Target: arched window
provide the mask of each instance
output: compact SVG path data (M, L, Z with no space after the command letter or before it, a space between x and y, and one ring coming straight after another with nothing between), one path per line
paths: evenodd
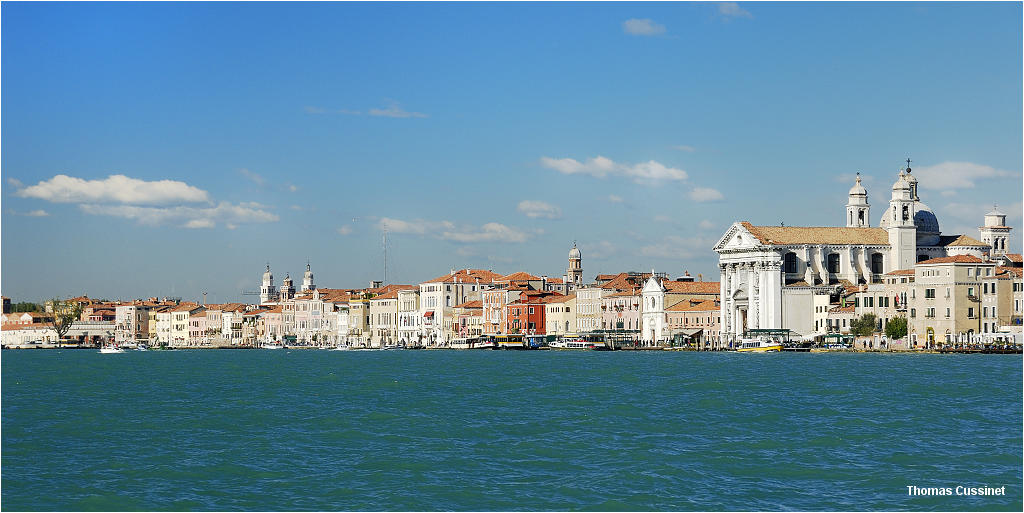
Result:
M827 267L829 273L840 273L840 254L829 254L827 258Z
M879 274L883 273L884 269L883 265L884 263L884 256L880 253L875 253L871 255L871 272L874 274Z
M864 224L865 220L865 215L863 210L861 210L858 212L858 216L859 224Z
M903 206L903 211L902 218L904 221L909 220L909 207L906 205Z
M852 224L853 222L853 211L849 212L849 224Z
M797 255L793 252L789 252L784 255L784 272L789 273L797 273Z

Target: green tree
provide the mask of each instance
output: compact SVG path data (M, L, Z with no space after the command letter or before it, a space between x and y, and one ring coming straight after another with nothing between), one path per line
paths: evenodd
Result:
M860 317L851 321L851 332L857 336L868 336L875 332L877 323L877 318L874 314L866 313Z
M13 304L11 308L12 312L39 312L43 311L42 306L35 303L29 302L21 302Z
M58 342L58 347L66 334L70 329L71 325L80 318L83 309L80 303L62 300L55 298L51 300L53 317L50 324L57 334Z
M901 339L907 335L908 331L907 319L900 315L899 317L895 317L889 320L885 328L885 333L888 338L892 340Z

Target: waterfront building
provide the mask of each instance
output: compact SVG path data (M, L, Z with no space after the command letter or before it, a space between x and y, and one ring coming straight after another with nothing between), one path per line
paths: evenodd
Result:
M369 300L369 310L371 325L370 347L380 347L393 344L397 341L398 313L398 288L393 289Z
M508 334L541 335L546 334L546 303L549 297L563 296L559 293L531 290L523 292L517 300L506 305L506 326L504 332Z
M223 324L222 311L223 305L219 304L207 304L205 312L205 331L203 335L203 339L210 344L219 346L224 344L226 340L222 333L223 329Z
M574 292L567 295L553 295L549 297L545 303L545 321L547 325L546 334L550 335L567 336L572 336L576 334L576 296Z
M982 294L983 278L993 277L996 267L995 262L968 255L957 255L926 260L915 265L914 283L908 301L908 332L914 346L935 347L937 342L950 343L974 340L974 335L982 332Z
M369 300L364 292L350 298L349 305L349 339L353 345L364 347L369 347L370 335L371 335L370 324Z
M256 340L259 345L267 344L275 342L282 342L284 334L282 328L282 305L275 305L264 311L259 315L257 321Z
M689 278L682 281L669 280L666 273L657 273L653 272L645 276L646 281L641 292L641 317L642 323L640 340L644 346L660 345L667 342L674 334L669 332L668 313L668 308L682 301L691 300L699 301L720 300L720 283L716 282L693 281ZM720 337L709 337L717 342Z
M609 295L615 292L615 290L602 288L600 285L589 285L580 287L576 289L577 304L576 317L576 332L580 334L592 332L600 329L602 320L601 308L601 300L605 295Z
M980 240L991 247L990 255L993 257L1007 254L1007 249L1006 245L1012 228L1006 225L1006 215L995 207L984 216L984 226L979 228Z
M172 319L174 307L167 307L156 311L155 320L155 326L156 330L155 335L155 340L159 343L165 345L170 345L172 342L171 333Z
M138 301L118 305L115 309L115 342L120 345L148 340L148 334L149 310L155 307L154 303Z
M826 330L830 333L850 334L853 320L857 317L855 305L852 304L844 306L833 306L829 307L826 319Z
M919 199L917 179L908 168L901 170L892 188L891 198L877 227L864 224L870 212L866 192L859 180L849 192L843 227L755 226L747 222L734 222L713 248L719 255L721 294L722 340L735 340L751 328L789 329L798 336L811 336L817 331L815 309L817 295L837 295L840 287L882 282L885 273L895 270L913 268L915 263L931 259L959 255L981 256L990 248L987 244L964 235L942 235L935 214Z
M483 333L492 335L505 333L506 321L506 305L517 300L524 291L532 290L529 286L520 284L507 284L496 283L481 292Z
M483 289L504 277L489 270L473 269L466 269L452 272L448 274L420 284L420 311L423 321L420 335L427 346L441 345L446 343L445 325L453 320L453 307L458 304L481 299Z
M7 323L0 326L0 344L5 347L31 347L44 344L47 345L56 344L58 341L57 333L51 326L36 324L27 324Z
M720 301L716 300L684 299L666 309L667 340L675 344L689 343L700 349L719 347L718 339L720 330Z
M616 332L618 340L636 341L640 339L641 323L641 292L639 287L632 287L631 289L612 293L601 298L601 330Z
M243 343L243 316L246 311L250 309L247 305L240 303L228 303L221 306L221 334L227 344L234 345L239 345Z
M55 317L51 313L39 312L15 312L2 314L0 317L3 326L22 326L41 325L51 323Z
M454 316L455 320L452 338L473 338L481 336L483 332L482 312L483 308L481 299L460 304L454 307Z
M171 325L168 334L169 345L187 345L190 339L189 330L189 321L190 315L206 309L200 306L196 303L190 302L183 302L171 310Z
M207 314L206 309L190 314L188 320L189 325L188 334L188 344L191 346L206 346L211 344L207 333Z
M398 339L403 345L408 347L421 345L420 337L422 324L422 318L420 314L419 295L420 291L418 287L397 291L397 335Z

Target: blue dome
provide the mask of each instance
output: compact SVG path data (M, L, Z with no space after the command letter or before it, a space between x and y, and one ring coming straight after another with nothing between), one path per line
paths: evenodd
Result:
M937 218L931 209L925 204L919 201L914 201L914 224L917 228L917 242L919 246L932 246L938 244L940 231L940 227ZM882 217L879 226L886 229L890 223L887 211Z

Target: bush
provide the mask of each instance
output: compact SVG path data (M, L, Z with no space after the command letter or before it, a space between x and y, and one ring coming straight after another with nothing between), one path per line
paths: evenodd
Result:
M890 339L902 339L908 334L907 319L901 316L890 319L886 325L885 330L886 336Z

